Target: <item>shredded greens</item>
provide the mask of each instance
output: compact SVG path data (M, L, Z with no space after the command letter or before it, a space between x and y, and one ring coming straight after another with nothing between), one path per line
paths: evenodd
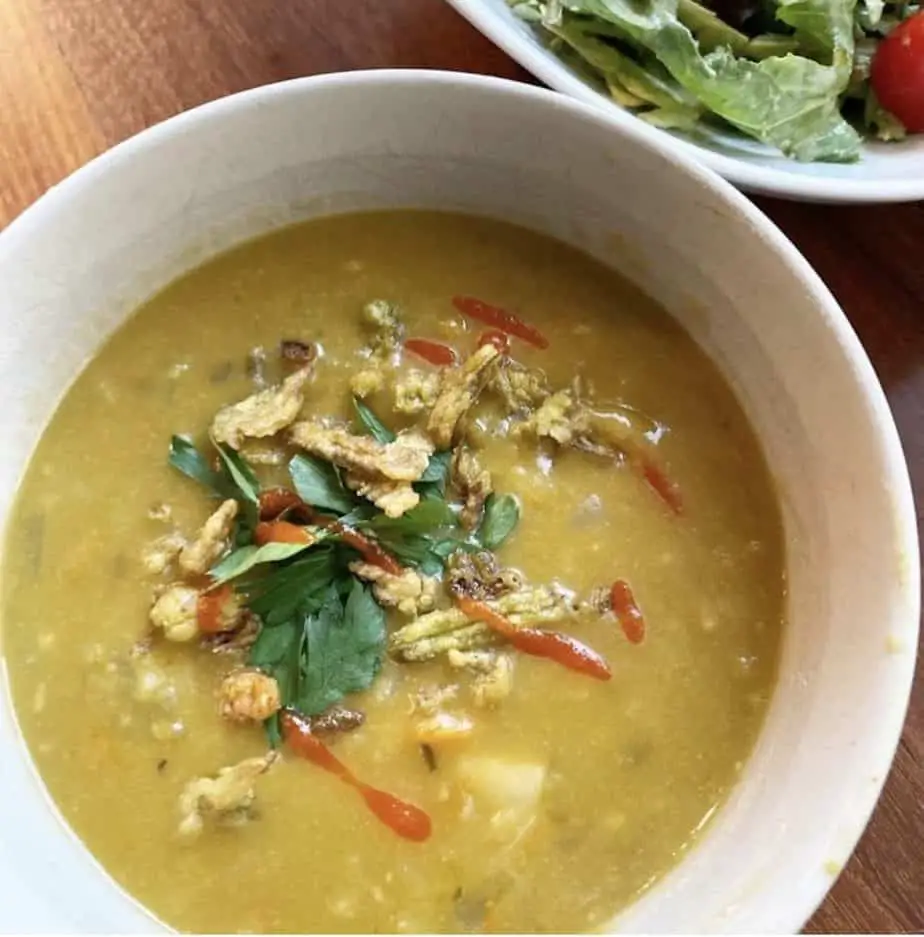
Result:
M902 123L878 105L867 80L870 49L899 22L919 9L918 5L902 0L713 0L705 6L693 0L507 0L518 15L541 31L554 51L622 105L654 125L691 131L727 125L800 161L852 162L859 159L863 132L886 141L904 137Z

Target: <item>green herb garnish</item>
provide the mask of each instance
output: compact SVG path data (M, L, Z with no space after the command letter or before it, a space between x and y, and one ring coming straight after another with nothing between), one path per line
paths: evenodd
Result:
M243 497L244 501L257 505L259 501L260 484L251 468L237 452L221 445L216 445L216 449L227 473L237 489Z
M297 455L289 462L289 472L296 491L305 503L317 508L343 514L350 511L358 505L359 499L345 487L336 468L329 463L315 457L304 455Z
M340 574L329 580L323 589L313 594L312 601L299 600L289 617L278 623L266 623L251 650L248 663L273 676L277 682L283 707L292 707L307 716L321 713L350 693L358 692L369 687L380 669L385 647L385 613L373 598L370 590L347 572L341 570ZM267 721L266 728L270 744L277 745L279 740L278 718Z
M376 539L404 565L416 568L424 575L437 576L442 572L447 558L456 550L469 548L464 533L459 524L456 512L443 498L435 496L428 500L423 500L414 508L398 518L389 518L381 514L359 525L375 535Z
M322 712L348 694L368 688L379 671L385 644L385 614L372 597L370 590L353 578L345 603L336 588L330 588L320 612L305 619L304 630L306 646L295 705L306 716Z
M423 534L432 533L441 528L455 529L458 525L456 513L445 500L432 500L422 502L396 519L379 513L364 526L379 535L389 535L399 537L411 534Z
M236 499L240 506L233 540L239 547L249 543L258 519L258 509L260 485L252 470L237 452L220 445L214 445L220 460L220 470L213 469L206 458L188 438L174 435L171 440L168 458L168 463L185 475L208 488L214 497Z
M310 549L314 544L275 543L271 542L258 547L254 544L249 544L232 551L210 570L210 575L216 585L232 580L248 572L258 565L283 561Z
M445 499L452 456L451 450L438 451L432 455L424 472L419 481L413 486L420 495L422 499L431 500Z
M208 461L188 438L175 434L171 439L168 460L171 465L183 474L211 490L212 494L217 497L226 497L228 493L228 485L225 473L216 471L210 466Z
M265 626L275 626L304 611L316 611L320 606L324 592L337 575L349 575L345 565L356 555L328 541L308 548L305 555L273 567L269 572L259 571L238 584L238 588L246 595L248 607L261 618Z
M353 406L361 428L363 428L380 443L387 444L395 441L397 435L385 425L366 404L354 395L353 399Z
M484 515L476 536L479 542L487 549L493 551L500 547L510 536L519 522L520 513L519 504L514 496L507 494L499 496L493 493L486 499Z

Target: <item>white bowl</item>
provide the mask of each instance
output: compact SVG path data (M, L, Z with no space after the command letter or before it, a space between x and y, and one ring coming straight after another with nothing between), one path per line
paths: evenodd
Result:
M5 404L0 413L0 521L4 520L26 461L62 393L85 361L142 299L208 255L287 222L345 210L405 206L454 209L509 219L564 239L617 268L663 302L714 358L739 395L764 445L784 506L791 595L779 685L755 753L731 799L682 863L612 924L620 930L656 932L792 932L804 922L831 885L833 865L845 863L873 808L900 734L914 665L920 596L915 520L907 470L886 401L861 346L832 297L791 244L758 210L721 179L678 155L661 134L634 122L614 123L596 109L528 85L458 74L404 71L327 75L255 89L182 114L120 145L60 184L0 235L0 378ZM0 932L150 932L158 925L111 882L55 814L21 742L5 693L0 708Z
M896 143L867 142L863 146L862 160L854 164L802 163L787 159L771 148L731 131L703 131L696 141L674 132L661 130L665 145L686 157L693 157L746 191L811 202L870 203L924 200L924 134ZM624 125L641 121L590 85L542 44L534 30L511 12L506 0L447 0L459 13L521 65L552 88L602 108L611 119Z

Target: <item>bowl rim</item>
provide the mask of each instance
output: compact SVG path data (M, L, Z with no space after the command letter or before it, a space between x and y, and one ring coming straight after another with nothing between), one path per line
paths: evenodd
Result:
M771 167L755 165L743 158L727 156L644 122L579 79L552 55L536 48L514 29L500 21L482 0L445 0L449 5L475 28L522 67L551 88L595 107L609 119L625 127L638 125L653 130L667 147L705 165L736 186L751 193L797 201L851 204L871 204L913 202L924 199L924 169L919 179L891 180L834 179L788 172Z
M908 632L918 646L921 606L921 565L918 530L909 470L898 431L882 386L858 336L830 290L785 233L759 207L719 175L668 142L663 132L629 116L615 123L601 108L541 87L493 76L441 70L388 68L338 72L303 77L260 86L211 100L146 128L98 155L47 191L0 232L0 246L56 220L54 215L64 207L72 193L93 185L95 179L141 151L169 140L204 119L214 120L243 106L257 106L272 99L319 89L369 86L386 83L397 89L414 85L452 86L534 100L554 110L575 112L615 136L623 135L659 154L690 180L723 198L734 213L747 222L766 248L775 252L805 288L848 363L872 410L875 433L871 440L881 451L887 470L882 482L889 489L895 511L896 549L907 558L906 575L894 587L914 615ZM851 856L879 800L901 738L911 694L917 653L906 658L903 678L892 685L888 707L883 710L878 736L880 757L868 765L877 779L873 784L856 782L851 792L849 816L838 838L838 854ZM829 874L808 876L795 869L790 874L791 895L776 914L772 930L797 933L825 898L837 877ZM27 750L23 753L47 800L50 796ZM77 836L62 819L61 835ZM810 856L820 866L825 856ZM138 907L138 900L117 886ZM84 845L90 861L100 864ZM150 910L142 910L156 921Z

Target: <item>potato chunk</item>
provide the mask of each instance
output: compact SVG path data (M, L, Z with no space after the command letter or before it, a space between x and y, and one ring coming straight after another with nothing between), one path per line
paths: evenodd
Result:
M493 833L502 841L513 841L536 820L547 773L546 767L539 763L509 760L498 757L480 756L461 756L455 765L460 787L473 799L476 809L489 817Z

